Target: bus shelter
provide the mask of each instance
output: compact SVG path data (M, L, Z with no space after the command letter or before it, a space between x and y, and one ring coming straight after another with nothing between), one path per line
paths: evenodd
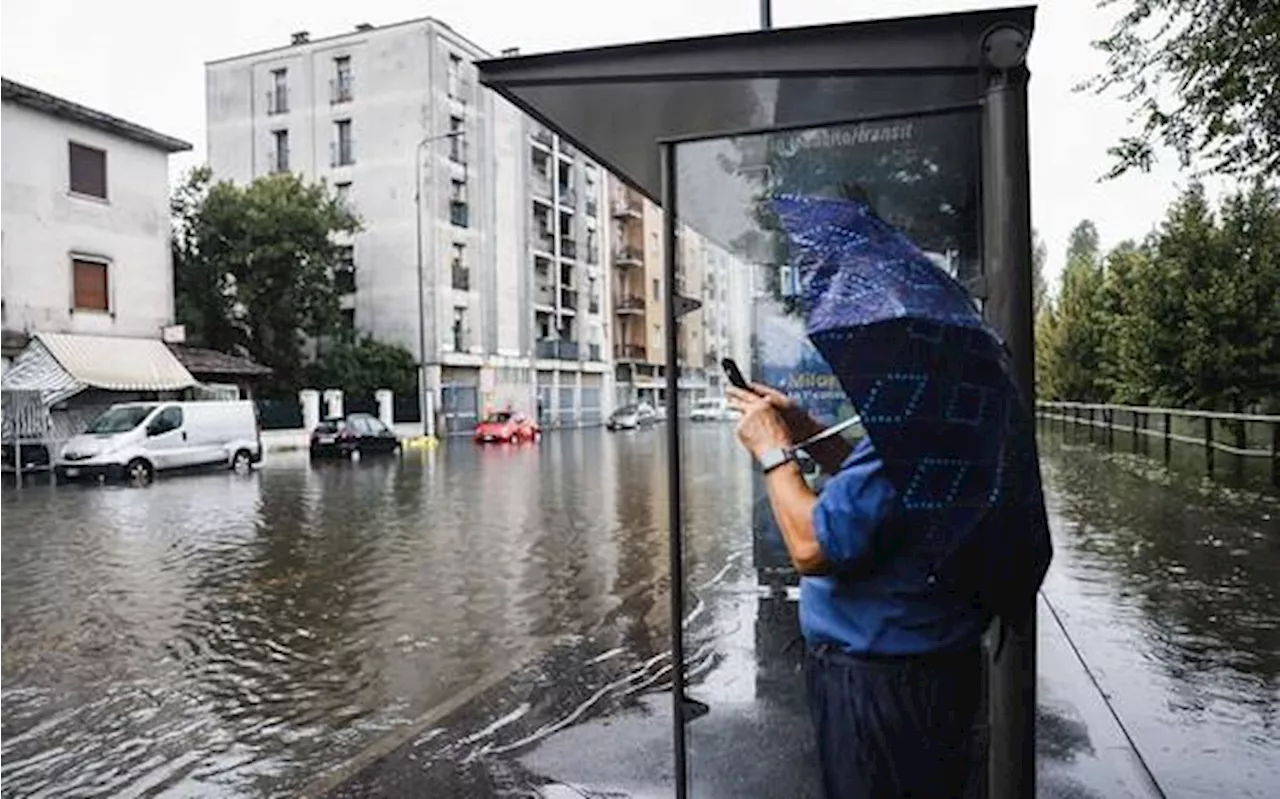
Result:
M706 433L696 432L685 414L684 378L717 372L719 356L743 353L755 377L786 388L819 418L831 423L853 413L818 353L805 341L795 275L769 198L779 193L857 196L903 230L967 288L1013 353L1017 381L1032 398L1032 303L1025 59L1034 25L1034 8L1016 8L742 33L495 59L479 64L483 82L662 207L662 298L670 543L673 730L676 796L688 795L710 745L698 737L702 717L716 713L713 697L701 694L700 680L717 645L698 617L705 615L708 552L750 552L753 577L776 617L795 581L750 462L725 453L721 466L708 476ZM1034 796L1035 622L1032 612L989 660L985 764L976 766L989 797ZM708 325L706 315L728 303L727 317L748 320L717 340L730 348L713 351L692 329L726 331L723 318ZM723 482L721 514L687 506L695 481L705 494L708 479ZM772 732L762 724L742 751L763 751ZM610 276L625 286L624 265Z

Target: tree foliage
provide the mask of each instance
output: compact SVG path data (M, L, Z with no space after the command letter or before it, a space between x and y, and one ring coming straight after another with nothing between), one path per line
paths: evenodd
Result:
M1160 230L1141 243L1124 242L1099 261L1085 258L1087 235L1072 236L1073 253L1065 269L1061 294L1045 309L1037 323L1038 380L1041 396L1063 399L1110 401L1238 411L1253 408L1280 409L1280 195L1259 181L1252 187L1227 198L1215 214L1199 185L1194 185L1172 205Z
M324 357L316 361L308 371L311 385L326 388L340 388L348 397L372 397L377 390L388 389L398 396L415 396L417 389L417 363L413 354L401 346L379 342L370 337L357 338L348 336L338 340L325 349Z
M213 181L211 171L206 166L193 171L173 196L175 281L178 320L187 325L194 341L220 351L246 354L273 368L280 386L296 389L304 372L307 338L335 335L339 329L339 298L333 274L341 252L333 234L359 230L358 219L320 183L310 184L290 173L260 177L247 186Z
M1149 170L1157 144L1174 149L1185 167L1197 155L1215 172L1276 178L1280 173L1280 4L1273 0L1101 0L1102 7L1123 5L1124 11L1107 37L1093 44L1107 56L1105 72L1086 85L1098 92L1116 92L1134 108L1135 134L1124 137L1111 151L1116 160L1110 178L1132 169Z

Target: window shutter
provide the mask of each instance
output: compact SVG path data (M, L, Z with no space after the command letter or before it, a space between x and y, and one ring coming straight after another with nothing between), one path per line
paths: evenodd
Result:
M74 307L79 310L88 310L105 312L109 311L108 273L108 265L104 263L75 259L73 265Z

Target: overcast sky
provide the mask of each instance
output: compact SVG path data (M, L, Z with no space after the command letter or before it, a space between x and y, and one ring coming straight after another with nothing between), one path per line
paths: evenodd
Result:
M7 77L191 141L196 152L174 159L175 173L204 159L204 61L285 45L293 31L307 30L316 38L350 30L357 23L383 24L432 15L493 52L516 46L524 53L642 40L743 30L758 26L758 0L653 0L623 4L578 0L471 0L340 2L333 0L180 0L33 0L5 2L0 27L0 68ZM1067 233L1084 216L1095 220L1105 245L1142 236L1158 224L1168 203L1188 180L1167 157L1153 173L1099 184L1108 164L1106 149L1125 128L1127 110L1119 101L1071 91L1102 64L1088 42L1106 34L1112 14L1094 10L1092 0L1047 0L1041 5L1031 55L1031 133L1033 222L1049 246L1051 280L1061 267ZM1006 3L947 0L898 0L891 4L866 0L774 0L774 24L778 27L851 20L893 14L905 15L998 6Z

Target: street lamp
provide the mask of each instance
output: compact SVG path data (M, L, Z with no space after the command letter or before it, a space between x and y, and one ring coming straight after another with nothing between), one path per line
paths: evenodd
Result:
M429 437L435 437L435 420L428 397L425 326L424 277L422 215L422 152L428 144L460 136L465 133L461 129L447 133L428 136L419 141L415 148L415 216L418 317L418 378L420 418L424 426L424 432Z

